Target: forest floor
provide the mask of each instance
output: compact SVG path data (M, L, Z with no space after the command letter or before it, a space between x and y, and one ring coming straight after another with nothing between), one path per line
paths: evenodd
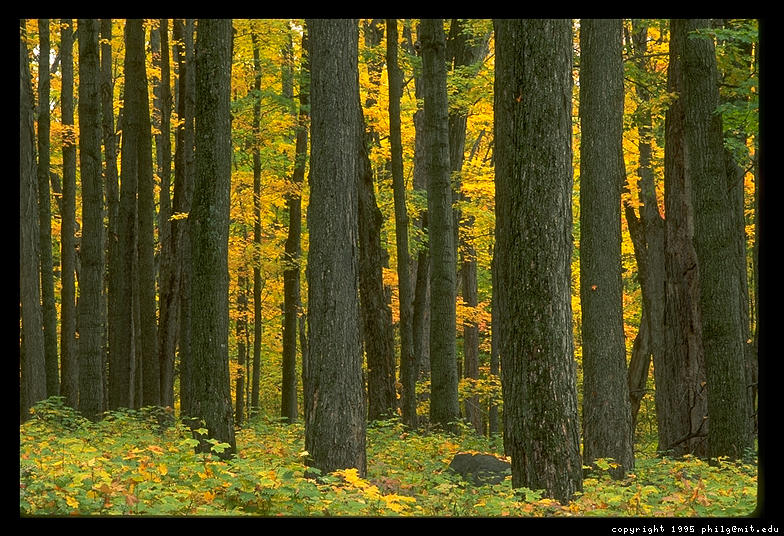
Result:
M111 413L98 423L88 422L53 398L35 407L33 417L20 426L20 516L31 516L310 516L541 517L728 517L752 515L757 505L757 457L738 462L719 460L712 463L696 458L672 459L638 451L634 471L621 481L608 476L612 460L602 460L584 479L583 492L567 505L542 497L542 491L511 488L511 477L497 485L473 486L447 468L456 452L485 452L503 456L499 438L491 440L464 429L460 434L408 433L398 421L376 422L367 427L367 477L361 479L355 470L339 471L316 480L304 478L304 426L300 423L290 425L259 417L237 430L237 457L225 463L212 454L194 454L194 438L179 420L162 427L152 412L129 410ZM225 445L213 441L216 453Z

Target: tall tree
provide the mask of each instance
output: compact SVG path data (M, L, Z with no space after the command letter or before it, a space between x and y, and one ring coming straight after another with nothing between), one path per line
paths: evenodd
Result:
M512 458L512 486L546 490L547 495L565 503L582 488L582 466L580 453L570 285L571 235L572 150L571 146L572 28L570 20L535 19L513 20L495 20L495 125L496 211L495 292L498 311L505 427L505 445Z
M386 24L387 39L386 46L386 58L388 74L391 166L395 217L395 231L397 254L397 269L399 289L400 347L400 382L402 386L400 406L404 425L415 429L417 425L416 404L417 406L416 391L417 369L413 345L412 303L413 291L411 277L411 261L409 251L408 228L409 220L406 204L406 193L404 179L400 107L403 79L398 60L398 32L396 19L387 19Z
M245 390L244 386L245 380L245 369L247 354L247 347L245 343L247 339L248 318L247 295L246 291L247 283L247 277L245 273L245 267L243 266L238 269L237 282L237 308L238 316L236 322L236 330L237 352L238 370L235 382L235 423L238 425L242 424L245 413Z
M667 91L678 96L670 104L665 117L664 193L665 207L665 277L664 350L659 357L654 352L655 397L659 451L675 456L686 454L707 455L707 413L705 365L702 343L699 297L699 272L693 240L693 207L689 192L691 188L690 177L686 170L684 137L683 60L683 54L687 33L684 25L678 21L673 21L670 34Z
M639 102L635 114L638 119L639 151L638 181L640 205L638 217L632 205L628 203L623 207L635 253L642 298L640 329L634 343L629 363L628 378L633 424L634 429L641 401L646 390L652 356L657 360L662 358L664 347L664 316L665 266L664 257L665 223L659 209L652 157L653 124L651 107L652 96L649 82L645 79L634 85ZM650 76L651 70L648 52L648 27L641 19L634 19L632 23L632 30L630 38L633 61L641 73Z
M360 273L360 303L362 319L362 337L367 363L368 416L371 421L393 415L397 407L397 395L395 387L395 353L392 315L383 278L383 269L389 265L389 255L380 240L384 219L376 200L373 169L368 154L374 147L379 146L380 135L371 123L365 128L359 161L361 166L358 197L360 249L359 269ZM377 103L384 58L378 51L384 32L383 18L363 21L364 44L368 59L367 66L370 83L364 107L370 109Z
M61 86L61 118L63 126L62 151L63 157L62 217L61 230L61 364L60 393L67 405L74 408L78 407L78 370L76 332L76 293L75 280L76 258L76 171L77 159L76 130L74 126L73 20L63 18L60 23L61 44L60 49L62 79Z
M102 305L104 255L103 236L103 195L101 161L101 118L98 19L78 19L79 41L79 158L82 186L82 229L81 258L82 274L80 282L79 325L79 410L86 417L94 420L98 418L104 406L103 393L103 353L104 333Z
M175 163L175 182L173 196L173 210L180 215L189 213L191 207L194 187L194 112L195 104L194 19L177 19L174 25L176 32L174 39L177 43L178 83L177 113L181 121L177 125ZM193 404L191 371L192 367L191 336L191 302L190 298L191 256L189 220L177 218L174 222L172 234L178 241L177 249L180 260L180 282L178 351L180 376L180 399L181 415L188 416L193 414Z
M358 291L359 278L358 257L358 193L360 142L362 134L358 73L358 25L356 20L344 19L308 19L310 52L311 112L310 202L307 215L310 232L310 248L307 267L309 340L305 435L305 447L310 455L308 463L326 473L340 468L355 467L363 477L366 472L366 412L364 405Z
M170 136L172 101L170 84L171 80L169 54L168 19L161 19L159 23L160 45L159 63L160 67L160 80L156 97L160 128L156 139L157 161L157 173L160 179L160 193L158 223L158 232L160 247L159 298L158 353L160 376L160 405L174 407L174 374L176 339L176 326L178 317L179 295L179 258L176 254L176 244L173 235L171 180L171 140Z
M20 36L20 201L19 267L20 275L21 336L22 346L20 354L22 367L21 376L21 419L26 419L30 408L37 402L46 398L46 373L44 356L43 323L40 298L39 250L36 150L34 119L34 99L29 64L28 51L23 21Z
M612 473L620 479L634 467L632 422L628 389L623 321L623 287L621 269L621 188L625 180L625 166L623 158L623 105L624 101L622 25L620 19L582 19L580 27L580 120L581 132L580 153L580 293L582 313L583 369L583 463L591 464L600 458L613 458L619 465Z
M259 403L259 387L261 363L261 354L262 332L263 328L261 295L263 286L260 269L261 260L257 254L253 269L254 335L250 407L252 412L258 411ZM257 252L261 249L261 161L259 144L254 142L253 153L254 229L254 243ZM261 81L262 77L258 36L252 28L251 33L254 63L254 83L253 88L256 93L253 109L253 122L252 127L255 140L259 134L261 115ZM284 333L284 354L288 360L289 343ZM284 272L284 287L286 277Z
M133 116L136 121L132 124L126 124L126 128L136 129L137 141L137 159L138 195L137 199L138 237L137 241L138 255L138 272L139 328L140 338L136 341L141 354L142 406L160 405L161 401L160 392L161 387L160 362L158 354L155 255L154 237L155 213L154 183L152 153L152 136L148 90L147 73L145 65L144 32L143 19L131 19L126 22L129 34L134 34L127 44L126 53L132 57L131 72L126 71L125 106L126 114L131 106L136 107Z
M466 133L468 121L469 107L458 99L450 104L449 127L450 166L453 182L455 207L454 212L454 230L456 253L458 261L458 283L464 304L470 308L476 308L478 304L477 271L476 252L473 242L467 237L472 233L473 217L469 215L463 223L460 203L471 201L462 191L462 180L461 176L464 160ZM486 54L489 35L474 35L463 19L452 19L450 26L450 31L447 43L449 61L452 65L454 76L461 78L471 76L471 70ZM469 318L463 321L463 346L464 354L462 375L466 378L479 379L479 331L477 323ZM482 418L478 395L465 399L465 416L479 434L483 431ZM459 230L461 222L465 227L464 233Z
M448 105L446 82L446 45L442 19L423 19L421 29L424 96L424 118L425 124L428 185L428 201L431 305L430 318L430 343L431 387L430 418L432 423L447 428L460 417L458 401L458 384L455 333L456 311L455 304L456 286L455 257L449 148Z
M682 30L687 36L684 45L683 61L684 139L686 168L692 186L691 195L694 212L694 242L699 268L699 301L702 323L702 337L707 381L708 431L708 451L711 456L726 456L738 459L750 444L751 432L746 385L743 324L741 318L740 279L738 275L745 264L744 251L737 248L735 240L734 212L725 166L721 115L716 113L719 103L718 76L714 44L711 37L698 34L711 27L708 19L673 20L673 27L686 26Z
M228 243L231 167L231 113L230 104L232 25L231 19L199 19L196 46L195 100L195 180L192 205L189 217L192 261L191 296L191 350L192 360L191 377L192 417L204 420L209 436L229 445L221 454L223 458L233 456L236 450L232 409L228 350ZM196 449L209 452L210 444L202 440Z
M49 183L50 161L50 44L49 19L38 19L39 38L38 73L38 185L39 246L42 308L44 332L47 396L59 395L59 373L57 349L57 312L55 308L51 216L51 200Z

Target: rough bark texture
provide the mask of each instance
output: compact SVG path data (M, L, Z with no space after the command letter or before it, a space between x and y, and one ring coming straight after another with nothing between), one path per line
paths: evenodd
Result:
M707 401L709 419L708 450L711 456L741 457L750 443L751 422L747 399L743 329L741 318L740 280L738 276L746 259L739 254L735 239L734 213L728 187L724 157L721 116L715 112L719 104L716 56L712 39L690 36L685 41L683 60L683 95L685 111L684 146L686 172L692 185L691 196L694 212L694 243L699 266L699 299L708 394ZM710 21L706 19L688 19L686 32L710 29Z
M228 290L229 286L228 253L231 165L231 131L230 100L232 21L228 19L199 19L196 44L195 103L195 180L191 210L189 215L192 263L191 296L191 377L192 417L203 420L210 437L230 445L219 455L224 458L232 456L236 450L232 409L228 347ZM197 450L209 452L211 445L202 440Z
M79 324L79 410L87 418L97 421L103 409L103 354L104 332L102 308L103 271L104 261L103 230L103 198L101 164L101 108L99 89L99 64L98 19L79 19L79 139L80 166L82 185L82 232L81 259L82 275L80 281Z
M546 490L547 495L565 503L582 488L582 466L579 448L579 430L570 291L572 159L571 141L572 33L570 20L537 19L533 20L496 20L495 87L496 243L495 267L504 407L505 447L512 457L512 486Z
M291 180L292 184L292 193L288 195L286 201L289 214L289 224L284 256L285 266L283 275L284 281L284 310L282 352L283 369L282 373L282 394L281 415L287 418L290 423L298 418L296 361L297 347L297 328L300 305L300 267L302 218L301 203L301 194L307 160L307 113L308 97L305 76L300 76L298 124L295 141L295 162ZM307 71L307 57L304 45L301 66L304 75ZM292 78L288 97L293 99L293 57L289 66ZM291 43L289 40L289 52Z
M702 342L699 302L699 272L693 242L693 208L689 192L691 188L689 176L686 172L684 149L684 103L681 97L671 103L665 118L665 209L666 219L665 242L665 269L666 273L664 327L665 348L661 356L653 355L656 389L655 393L659 441L658 451L677 456L689 453L697 455L707 455L707 405L705 385L705 367ZM682 75L682 55L687 37L683 23L674 20L671 29L668 75L668 92L680 94L683 90Z
M430 417L431 423L449 429L451 423L459 419L458 386L455 334L456 311L455 307L456 285L454 235L450 170L448 117L448 103L446 83L446 45L442 19L423 19L421 33L423 65L424 112L428 185L429 247L431 263L430 271L431 305L430 318L430 352L431 386Z
M585 464L591 464L599 458L613 458L619 465L612 475L621 478L634 467L632 423L627 378L625 342L623 324L623 285L621 273L621 187L625 180L622 140L623 132L623 104L624 100L621 19L583 19L580 28L580 123L581 127L580 190L580 291L582 312L583 370L583 458Z
M417 427L416 406L416 387L417 373L415 356L413 346L412 302L413 292L411 277L408 232L409 219L406 204L406 193L404 180L401 133L400 102L402 90L402 74L398 62L398 32L396 19L387 19L386 26L387 36L386 55L389 83L389 110L391 166L395 216L395 230L397 253L397 269L399 290L400 370L401 395L400 404L403 422L407 426L413 428Z
M173 209L175 213L184 214L190 211L193 187L194 107L194 81L195 72L193 58L193 20L176 19L174 23L174 40L178 43L176 56L178 67L178 81L177 114L183 121L178 124L176 134ZM190 415L192 407L190 372L191 368L190 337L190 237L188 229L188 220L177 218L172 223L172 237L176 242L175 251L179 258L179 322L178 349L180 380L180 399L181 415Z
M358 193L360 142L362 134L358 73L358 28L356 19L315 19L307 21L310 42L311 82L311 118L310 203L307 214L310 237L310 248L307 266L309 342L306 389L305 448L310 455L307 464L325 473L344 468L356 467L361 476L366 475L365 430L366 410L364 406L358 287L359 281Z
M73 64L73 20L64 18L60 23L61 37L61 64L62 68L61 115L64 130L62 142L63 170L61 241L61 368L60 393L64 398L65 404L75 409L78 405L78 369L76 333L76 290L75 286L76 252L76 241L75 237L76 225L76 170L77 150L74 125Z
M47 396L55 396L59 394L59 376L57 346L57 312L55 308L53 263L52 248L51 201L49 181L50 157L50 52L49 19L38 19L39 32L38 107L38 164L37 168L38 182L39 250L40 260L41 292L44 335Z
M22 363L21 394L20 407L22 421L28 417L28 410L37 402L46 398L46 373L44 357L43 322L40 299L38 214L37 205L37 172L35 151L34 102L29 64L28 50L24 35L20 35L20 46L20 199L19 263L20 281L19 293L22 325L21 330L22 345L20 355Z

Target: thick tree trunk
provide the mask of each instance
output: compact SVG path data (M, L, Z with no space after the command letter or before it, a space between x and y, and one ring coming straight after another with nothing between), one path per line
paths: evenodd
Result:
M711 28L708 19L689 19L683 32L690 32L685 42L683 57L683 97L685 110L684 147L687 173L691 182L691 199L694 211L694 242L699 268L699 300L702 322L702 333L708 393L707 402L709 419L708 448L710 456L728 456L734 459L741 457L750 444L751 430L746 391L743 327L741 319L739 276L745 260L736 247L733 206L728 191L724 155L721 116L715 112L719 104L718 78L713 40L691 37L691 32ZM673 21L674 26L682 21Z
M310 42L311 82L311 120L310 203L307 215L310 232L310 247L307 272L309 297L308 301L309 343L306 389L305 447L310 456L307 463L325 473L344 468L356 467L362 477L366 474L365 432L366 412L364 405L358 286L359 282L358 186L360 167L358 160L363 132L361 118L358 75L358 28L356 19L315 19L307 21Z
M580 452L575 362L572 336L571 283L572 220L571 205L572 181L571 117L572 93L572 29L570 20L535 19L531 20L496 20L495 144L496 188L496 291L500 336L501 371L504 397L505 445L512 458L512 486L546 490L547 495L565 503L582 488L582 466Z
M456 312L455 305L456 285L454 235L450 170L448 121L448 105L446 79L445 37L442 19L423 19L421 32L423 65L424 107L428 185L429 244L431 262L430 277L431 298L430 325L430 350L431 388L430 415L431 423L448 429L460 416L458 400L458 384L455 333Z
M583 463L591 464L600 458L613 458L619 465L612 473L617 478L621 478L634 467L632 419L629 400L623 320L623 285L621 273L621 188L626 176L622 147L624 90L623 79L621 19L582 19L580 31L581 64L580 69L580 122L581 126L580 193L580 291L582 311L583 368Z
M413 291L411 277L408 232L409 219L406 204L406 193L403 172L400 108L400 102L402 90L402 74L398 62L398 32L396 19L386 19L387 40L386 57L389 82L389 110L391 166L395 215L395 230L397 253L397 268L399 291L400 345L400 382L402 386L400 402L403 423L410 428L417 428L416 405L416 389L417 371L413 345L412 302Z
M224 459L233 456L236 451L232 410L228 347L228 277L228 243L231 167L231 131L230 100L232 23L230 19L199 19L197 32L195 72L195 178L192 205L189 217L192 261L191 298L191 385L192 417L203 419L210 437L229 445L219 456ZM210 445L202 435L197 451L210 452Z
M104 253L103 238L103 197L101 163L101 106L99 84L99 64L98 19L80 19L78 23L79 35L79 96L80 166L82 185L82 232L81 255L82 276L80 282L79 323L79 410L87 419L98 420L104 407L102 367L104 335L102 305Z
M64 18L60 23L61 37L61 52L62 82L61 97L63 133L62 147L63 159L62 215L61 232L61 365L60 393L64 398L65 404L74 408L78 408L78 370L76 328L76 289L75 285L76 255L76 171L77 149L74 124L73 65L73 20Z
M193 176L194 162L194 84L195 78L193 40L193 20L176 19L174 23L174 39L177 45L178 85L177 110L178 117L182 120L177 126L175 156L175 177L173 197L173 211L180 216L190 212L194 180ZM178 268L179 272L179 310L178 341L180 399L181 415L186 416L192 415L193 406L191 393L190 310L190 239L188 220L178 217L172 223L172 236L176 243L174 249L179 258Z
M34 100L29 65L28 49L23 33L20 40L20 202L19 264L20 278L21 333L22 345L20 354L22 363L20 392L21 420L26 420L30 408L37 402L46 398L46 373L44 356L43 321L40 298L38 211L37 204L37 171L35 150L36 146L34 122Z
M671 103L665 118L665 268L666 272L664 326L665 348L661 355L653 354L656 390L655 395L660 452L675 456L686 454L707 455L707 411L705 366L703 353L699 301L699 272L693 242L693 208L689 193L691 188L690 177L686 171L684 147L684 98L678 98ZM682 94L682 55L687 37L684 27L673 20L670 44L670 58L668 70L668 89L670 93Z
M50 46L49 19L38 19L39 32L38 107L38 165L37 169L38 181L39 246L42 310L43 317L47 396L55 396L59 394L59 373L57 347L57 312L55 308L52 246L51 201L49 181L50 163Z

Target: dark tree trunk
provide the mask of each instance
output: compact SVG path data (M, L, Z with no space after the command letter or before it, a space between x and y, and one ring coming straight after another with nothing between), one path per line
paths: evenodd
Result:
M160 252L159 297L158 352L160 378L160 405L170 407L174 407L174 370L179 298L179 260L176 239L173 234L174 222L171 218L172 214L171 181L171 141L170 137L172 100L170 85L168 19L161 19L159 24L160 42L160 77L158 104L160 120L160 133L155 141L158 149L157 167L160 180L160 195L158 220Z
M178 310L179 315L178 332L181 416L192 415L191 387L190 372L191 367L190 348L190 265L188 219L181 217L190 211L193 186L193 156L194 138L193 123L194 105L193 20L176 19L173 25L173 37L176 44L176 56L178 75L177 115L181 120L176 129L173 204L173 212L178 216L172 221L171 236L174 241L173 252L178 258L177 268L179 297Z
M495 89L496 243L495 266L504 408L505 447L512 456L512 486L544 489L547 495L565 503L582 488L582 466L580 452L575 362L572 336L571 283L572 221L571 204L572 182L571 113L572 98L572 29L570 20L533 19L529 20L496 20Z
M78 23L79 33L79 96L80 166L82 185L82 227L81 258L82 274L80 282L79 323L79 411L90 420L98 420L104 407L103 384L103 352L104 332L102 308L104 254L103 237L103 197L101 163L101 118L98 23L98 19L80 19Z
M309 345L305 434L305 447L310 455L307 463L325 473L343 468L356 467L361 477L366 474L365 431L366 411L364 405L358 291L359 281L358 193L360 142L363 134L358 81L358 28L356 20L344 19L334 20L308 19L311 71L311 120L310 203L307 215L310 232L310 247L307 271L309 297L308 301Z
M61 34L61 54L62 82L61 97L63 132L62 152L63 156L63 169L61 243L61 374L60 393L64 398L65 404L73 408L78 408L78 369L76 331L76 290L75 286L76 254L76 170L77 150L74 124L73 23L72 19L63 19L60 24Z
M29 64L28 49L23 33L20 40L20 203L19 265L20 277L19 294L22 320L21 333L22 344L20 355L22 364L21 377L21 419L26 420L30 408L37 402L46 398L46 374L44 354L43 323L40 298L38 211L37 202L37 172L35 151L36 147L34 121L34 99Z
M308 40L303 34L303 40L299 92L298 124L296 131L294 168L291 180L293 188L291 194L287 196L287 206L289 214L289 226L285 245L284 295L283 356L283 385L281 414L291 422L298 418L296 361L297 339L297 328L300 305L300 268L302 213L301 208L301 194L307 161L307 144L308 90L306 76L308 70L306 45ZM290 67L293 76L293 57ZM289 98L293 98L293 86Z
M256 257L254 265L254 287L253 292L254 300L254 330L253 367L251 386L251 414L259 410L259 389L261 362L261 356L262 334L263 330L261 294L263 286L260 268L261 259ZM259 148L257 143L253 150L253 177L254 199L254 242L257 248L260 248L261 242L260 196L261 190L261 164ZM253 113L253 128L254 136L259 136L259 131L261 108L260 94L261 88L261 76L260 53L257 35L252 30L251 35L253 46L254 68L255 72L254 81L254 90L259 94L254 102Z
M430 353L431 387L430 414L431 423L448 429L460 416L458 400L458 383L455 336L456 311L455 306L456 285L455 258L449 148L448 105L446 82L445 38L442 19L423 19L421 33L423 65L424 105L428 185L429 250L431 263L430 272Z
M600 458L612 458L620 465L611 473L617 478L623 478L634 466L632 423L628 388L623 320L623 285L621 271L621 189L626 175L623 157L623 106L624 98L622 52L622 27L620 19L582 19L580 31L581 64L580 69L580 123L581 127L580 192L580 291L582 311L583 370L583 463L591 464Z
M191 296L191 352L192 360L191 377L192 417L203 419L210 437L230 445L218 456L225 458L233 456L236 451L232 410L228 347L228 243L231 167L231 122L230 111L232 21L228 19L199 19L197 32L195 74L195 180L191 210L189 215L192 263ZM202 439L197 451L210 452L210 444Z
M690 32L685 41L683 57L684 145L686 168L691 184L691 199L694 211L694 242L699 268L699 300L702 322L702 333L708 394L707 401L709 419L708 436L708 452L711 457L726 456L735 459L741 457L750 444L751 430L747 400L743 327L741 319L739 274L745 260L738 252L735 237L733 205L728 192L724 155L721 116L715 112L719 104L718 81L715 51L712 39L692 37L691 32L711 28L708 19L688 19L684 32ZM673 25L681 25L681 21L673 21Z
M660 452L675 456L686 454L707 455L707 411L705 366L703 353L699 301L699 273L693 241L693 208L689 192L691 188L690 177L686 172L684 140L684 101L682 97L671 102L665 117L665 272L664 350L660 356L653 354L656 390L655 395ZM667 89L670 93L682 95L682 58L686 37L685 27L674 20L671 29Z
M195 84L194 19L177 22L182 38L178 60L179 76L178 116L184 120L178 127L177 136L177 151L175 167L175 187L173 203L175 212L186 214L190 212L192 202L195 179L194 144ZM180 375L180 394L181 416L192 416L194 409L192 382L191 321L191 254L190 227L188 219L178 219L173 233L179 237L180 265L180 289L178 350Z
M50 179L49 175L50 167L50 46L49 19L38 19L39 32L38 107L38 165L37 169L38 179L39 252L40 258L41 293L44 335L44 344L47 396L55 396L59 394L59 376L57 346L57 313L55 308L52 245Z
M662 359L664 347L665 265L664 255L665 223L660 213L652 164L652 148L651 141L653 136L650 89L644 84L638 84L636 90L640 103L636 112L640 119L638 130L640 140L638 144L639 152L639 197L642 205L637 216L632 207L627 205L624 209L635 253L642 296L642 314L640 327L630 360L628 378L634 430L640 403L645 393L651 359ZM647 55L647 27L640 20L633 20L631 38L636 65L643 73L649 70Z
M395 231L397 251L397 269L399 289L400 345L400 382L402 386L400 404L403 423L411 428L417 428L416 404L416 390L417 370L413 346L412 301L413 291L411 277L408 232L409 219L406 204L406 194L404 178L401 133L400 104L402 89L402 74L398 62L398 32L396 19L387 19L386 24L387 40L386 56L389 84L389 110L391 166L395 215Z

